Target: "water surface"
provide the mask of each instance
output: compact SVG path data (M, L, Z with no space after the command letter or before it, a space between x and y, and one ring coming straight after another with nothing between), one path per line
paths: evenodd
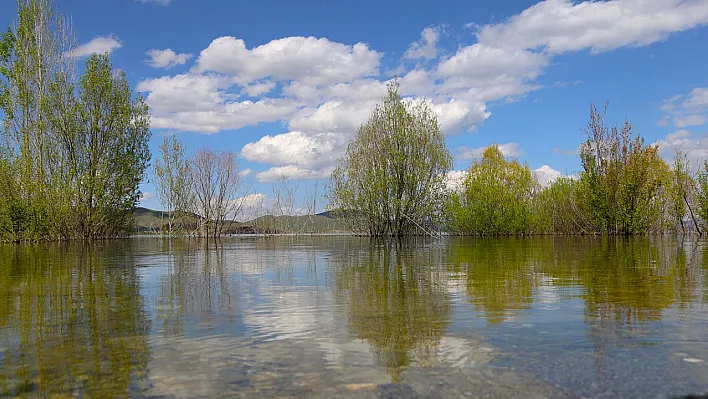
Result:
M367 398L390 397L539 397L663 397L708 391L708 248L705 241L638 238L419 239L402 242L377 242L362 237L315 237L231 238L215 243L137 239L85 244L0 245L0 394L11 397L276 397Z

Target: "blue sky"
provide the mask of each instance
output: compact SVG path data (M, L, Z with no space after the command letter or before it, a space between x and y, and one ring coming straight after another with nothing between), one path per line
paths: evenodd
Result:
M251 193L262 199L272 194L272 180L283 175L296 182L300 199L313 184L313 178L324 180L392 76L400 76L402 94L412 99L430 101L437 113L458 170L465 169L481 147L498 142L509 156L519 157L534 169L549 165L537 174L542 179L580 169L576 150L583 137L590 104L610 103L608 121L618 124L627 118L648 142L659 144L662 155L670 158L676 148L686 150L696 166L708 157L707 125L708 109L708 0L626 0L579 2L565 0L529 1L450 1L437 4L417 1L361 1L357 2L184 0L133 1L55 0L55 5L73 20L80 45L78 53L110 51L115 67L125 70L133 87L147 98L153 115L153 153L164 134L177 134L191 152L201 146L237 152ZM146 182L144 206L160 208L152 185ZM0 15L14 20L15 1L0 3Z

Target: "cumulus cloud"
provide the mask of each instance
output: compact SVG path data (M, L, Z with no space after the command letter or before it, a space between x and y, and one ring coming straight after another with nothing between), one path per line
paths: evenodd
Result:
M440 27L426 27L421 34L421 38L417 41L413 42L404 54L404 58L409 59L431 59L436 58L439 52L437 45L440 35Z
M305 178L326 175L357 129L369 117L372 107L384 94L387 78L381 75L380 65L383 54L364 43L337 43L326 38L306 37L284 37L251 48L240 38L225 36L213 40L199 55L189 73L145 80L137 86L144 93L153 113L153 127L211 133L271 122L281 122L289 133L268 135L244 147L242 155L274 167L255 176L260 180L269 180L280 174ZM499 23L473 26L477 42L460 46L455 53L432 64L420 63L413 70L400 69L400 94L414 101L429 101L445 134L472 131L490 117L489 102L515 101L542 87L538 81L557 55L588 49L593 54L628 46L644 46L667 38L672 34L707 24L708 16L705 0L619 0L597 1L545 0ZM666 102L662 107L665 122L687 127L705 123L708 89L699 88ZM405 52L404 59L439 60L440 28L430 27ZM518 156L522 153L517 143L507 143L501 147L507 156ZM464 157L474 156L480 149L465 149Z
M238 173L239 177L246 177L253 173L252 169L248 168L243 170L242 170Z
M85 57L95 53L101 54L104 53L110 54L117 49L121 48L122 44L118 39L111 35L107 36L99 36L84 44L80 45L69 53L70 56L75 57Z
M329 178L334 168L324 168L316 170L300 167L296 165L287 165L285 166L273 167L263 172L258 173L256 176L259 182L276 182L282 180L303 180Z
M511 142L503 144L498 144L499 149L505 157L509 157L514 158L522 156L524 152L519 143L515 142ZM459 159L474 159L479 158L483 155L484 151L487 147L480 147L471 149L466 147L460 147L458 150L460 154Z
M227 36L215 39L200 55L197 61L196 71L213 71L234 76L238 82L245 84L268 77L277 81L299 80L319 84L333 83L352 80L362 76L377 75L381 54L368 48L364 43L349 45L333 42L325 38L305 37L289 37L275 40L248 50L242 39Z
M558 171L552 168L548 165L544 165L539 168L532 171L532 176L539 184L543 188L550 186L554 181L561 177L561 172Z
M708 159L708 135L695 136L693 131L682 129L668 134L663 139L659 140L655 143L659 148L660 155L669 161L673 158L677 150L680 151L686 155L693 170L697 170L702 166L704 161Z
M168 113L212 111L221 106L227 101L228 97L225 90L230 87L231 83L227 77L216 75L203 75L187 73L144 80L138 83L135 91L148 93L146 100L150 106L153 113L158 117Z
M163 68L168 69L178 65L184 65L187 61L193 57L193 55L188 53L179 53L179 54L168 48L163 50L155 49L148 50L146 53L150 58L148 62L149 65L155 68Z
M242 91L251 97L257 97L264 94L271 92L276 86L276 82L266 80L262 82L258 82L245 87Z
M291 165L310 169L320 166L333 164L342 154L344 146L342 144L343 139L341 135L330 133L320 133L310 136L297 131L272 136L266 135L256 142L246 144L241 151L241 156L250 161L274 165Z

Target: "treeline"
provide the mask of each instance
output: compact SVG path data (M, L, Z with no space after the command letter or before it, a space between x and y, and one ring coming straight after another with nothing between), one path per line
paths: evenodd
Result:
M542 187L534 178L528 165L506 158L495 144L486 148L481 158L472 162L459 189L445 189L445 180L451 164L451 159L434 115L426 105L405 100L399 97L397 81L389 85L387 94L354 138L334 174L330 193L331 207L339 211L353 232L376 236L431 234L442 231L465 235L590 234L629 235L672 232L700 234L708 228L708 162L697 174L691 173L686 154L677 152L673 164L669 166L659 155L657 145L647 145L627 121L622 127L608 127L605 122L606 106L603 112L591 106L589 123L585 130L586 139L579 148L583 168L576 176L559 178L547 187Z
M0 139L0 240L22 241L44 239L86 239L122 236L132 232L133 211L140 197L138 186L144 176L150 157L148 142L150 135L148 107L141 97L134 98L124 72L113 68L107 55L95 54L86 59L82 70L75 55L72 31L62 15L52 8L51 0L18 0L16 23L3 34L0 40L0 109L4 115Z

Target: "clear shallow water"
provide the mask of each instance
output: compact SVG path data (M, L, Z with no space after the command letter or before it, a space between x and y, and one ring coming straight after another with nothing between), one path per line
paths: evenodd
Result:
M427 397L442 398L475 397L661 397L708 392L708 242L637 238L418 239L399 244L341 237L232 238L207 246L200 242L139 239L89 244L49 244L26 246L0 246L0 395L28 397L312 397L331 398Z

